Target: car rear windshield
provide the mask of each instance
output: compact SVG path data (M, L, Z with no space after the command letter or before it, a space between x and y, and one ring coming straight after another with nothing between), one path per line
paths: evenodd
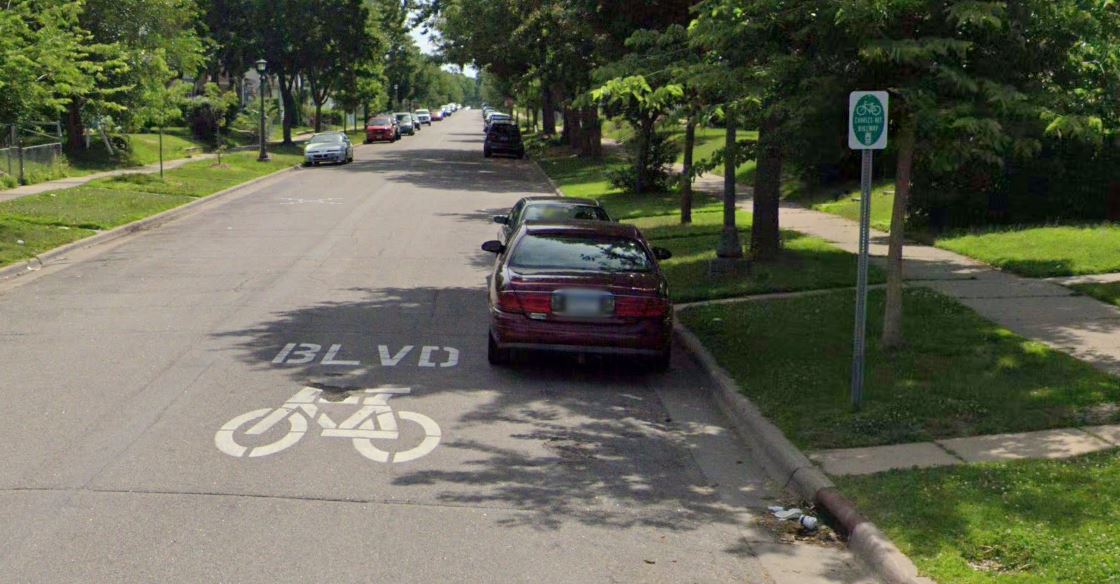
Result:
M509 265L516 269L543 269L616 272L647 272L651 270L651 261L643 247L638 241L629 238L550 235L527 235L521 239L511 254Z
M398 121L406 120L411 121L411 114L405 113L397 113L396 117Z
M489 131L491 135L500 135L520 138L520 132L518 127L511 123L500 123L494 122Z
M382 126L391 125L392 123L390 119L386 117L371 118L367 124L367 125L374 126Z
M323 143L335 143L342 142L343 138L343 134L326 134L324 135L314 135L309 141L310 144Z
M542 204L535 204L526 207L523 212L523 221L538 221L551 222L576 220L609 221L609 217L602 208L588 205Z

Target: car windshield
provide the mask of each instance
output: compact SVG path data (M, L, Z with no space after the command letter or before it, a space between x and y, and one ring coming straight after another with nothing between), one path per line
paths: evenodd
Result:
M396 117L398 121L411 121L411 114L405 113L397 113Z
M535 221L552 222L578 220L609 221L609 218L603 209L599 207L588 205L554 204L531 204L524 209L521 216L521 221Z
M512 268L620 272L647 272L651 270L652 263L642 245L637 240L620 237L603 237L548 235L529 235L522 238L512 253L509 263Z
M376 126L382 126L391 125L391 120L386 117L377 117L379 118L374 118L369 121L367 125Z
M420 109L416 110L416 113L421 115L430 113L429 112L429 110L423 109Z
M323 134L314 136L309 140L309 144L334 143L339 143L343 141L343 134Z
M504 114L492 114L490 118L492 122L500 120L507 120L511 119L511 116Z

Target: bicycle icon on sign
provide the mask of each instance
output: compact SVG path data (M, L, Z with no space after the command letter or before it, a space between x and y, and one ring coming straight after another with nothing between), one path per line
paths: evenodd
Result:
M855 115L860 117L869 116L878 116L882 114L883 108L877 103L869 101L865 101L858 104L855 109Z
M278 453L296 444L308 433L309 420L318 423L321 437L350 439L355 449L368 459L383 463L395 463L412 461L427 455L437 447L441 438L441 430L434 420L420 413L407 411L395 411L386 403L391 397L410 393L411 388L373 388L356 391L339 401L324 399L323 390L313 387L304 387L278 408L264 408L251 411L231 419L216 432L214 442L219 450L230 456L256 458ZM398 420L417 424L425 435L418 445L402 451L392 452L378 448L373 441L395 441L400 439ZM273 442L255 446L247 446L237 442L236 435L258 436L266 433L287 421L287 432ZM361 405L359 409L344 420L337 423L324 412L320 411L320 404Z

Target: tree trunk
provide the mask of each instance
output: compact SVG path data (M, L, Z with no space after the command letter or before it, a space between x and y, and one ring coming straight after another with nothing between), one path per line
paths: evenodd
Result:
M782 167L783 157L780 145L776 137L780 122L776 114L770 114L762 122L759 133L758 157L753 198L753 220L751 234L751 254L753 259L763 261L776 259L780 248L780 222L779 217Z
M574 149L578 149L580 144L580 135L579 118L576 111L569 106L565 106L563 112L564 128L563 132L567 139L568 146Z
M322 112L322 103L315 99L315 111L316 111L314 127L314 132L318 133L321 132L322 126L322 118L321 120Z
M736 137L736 121L729 105L726 109L725 166L723 207L724 219L724 227L716 250L718 258L733 259L742 258L743 252L736 224L736 193L735 170L737 166Z
M534 133L537 129L538 121L538 111L536 107L534 107L531 112L531 118L532 130Z
M637 132L637 156L635 160L636 182L636 193L640 194L646 191L650 184L650 180L648 165L650 150L651 137L654 129L654 124L655 120L651 117L642 118L640 125L636 128Z
M67 133L68 145L71 150L76 152L84 148L84 135L85 129L81 114L81 106L79 98L75 96L72 98L67 111Z
M904 232L908 201L911 187L914 152L916 137L916 120L913 114L904 113L899 128L895 191L888 250L886 298L881 346L886 350L897 349L904 344L902 325L903 311L903 260Z
M542 100L542 133L547 136L552 136L556 134L556 125L555 106L552 97L552 91L542 82L541 98Z
M602 157L602 153L601 138L602 134L601 129L601 122L598 115L598 108L594 106L589 106L581 109L581 121L582 133L581 156L597 159Z
M292 145L292 128L295 122L296 106L292 91L293 80L286 78L284 74L278 74L278 82L282 101L284 105L284 114L282 119L283 137L283 145Z
M693 150L694 151L697 120L695 112L690 111L687 118L683 159L683 166L681 176L681 224L688 224L692 222L692 205L693 201L692 184Z

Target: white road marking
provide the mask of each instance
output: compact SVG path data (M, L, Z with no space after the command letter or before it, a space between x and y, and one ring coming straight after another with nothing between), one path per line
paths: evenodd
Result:
M360 365L360 362L356 360L336 360L335 358L341 349L341 344L332 344L321 362L323 365L342 366L356 366Z
M378 345L379 354L381 365L385 367L390 367L395 366L413 349L413 345L406 345L394 356L390 357L388 345Z
M287 205L312 204L337 205L342 205L342 199L332 197L311 199L295 198L284 197L279 200L281 200L280 205Z
M437 346L423 346L418 366L428 368L437 367L436 363L432 361L432 353L442 349ZM438 364L438 368L455 367L458 363L459 355L459 350L451 347L445 347L441 348L448 353L448 360Z
M412 461L431 453L439 444L442 433L437 423L423 414L409 411L394 411L387 401L393 396L411 393L411 388L390 387L370 388L354 392L341 401L324 400L321 389L307 386L302 388L280 407L254 410L231 419L215 433L214 443L221 452L237 458L252 458L263 457L278 453L296 444L307 433L309 420L316 422L320 429L320 437L350 439L356 450L368 459L383 463ZM389 452L374 445L374 440L400 440L401 436L398 419L420 425L424 436L418 445L398 452ZM243 426L250 425L244 435L262 435L285 421L289 422L288 432L273 442L255 447L248 447L238 443L234 436ZM361 406L339 425L324 412L320 413L315 403Z
M297 345L296 343L287 343L284 347L276 356L272 361L272 363L277 364L282 363L286 360L290 353L294 350Z

